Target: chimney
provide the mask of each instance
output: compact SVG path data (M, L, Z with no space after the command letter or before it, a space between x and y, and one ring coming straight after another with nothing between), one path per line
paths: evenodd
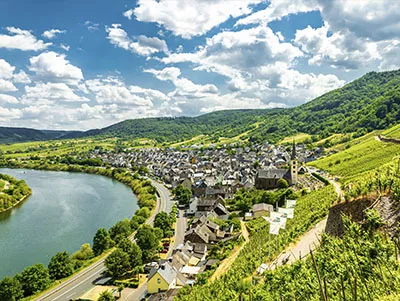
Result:
M165 270L165 264L163 264L162 266L161 264L161 269L164 270Z

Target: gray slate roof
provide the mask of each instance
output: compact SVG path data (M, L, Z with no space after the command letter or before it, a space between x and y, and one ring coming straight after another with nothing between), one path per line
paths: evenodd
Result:
M176 276L176 272L171 266L168 262L164 262L158 269L152 269L148 277L149 281L158 271L158 273L168 284L171 284L174 280Z

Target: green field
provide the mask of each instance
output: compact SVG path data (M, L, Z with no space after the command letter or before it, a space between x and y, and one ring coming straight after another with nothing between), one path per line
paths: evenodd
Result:
M400 145L391 143L380 142L375 138L380 132L376 131L345 144L336 146L336 148L341 151L311 163L309 165L328 171L330 174L342 177L341 182L346 183L358 178L375 169L391 163L400 158ZM393 129L390 129L384 132L390 131Z

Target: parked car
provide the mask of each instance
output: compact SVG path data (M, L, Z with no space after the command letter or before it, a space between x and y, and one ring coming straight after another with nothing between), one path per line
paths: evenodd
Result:
M161 251L161 253L165 253L164 254L169 252L167 251L169 250L165 249Z

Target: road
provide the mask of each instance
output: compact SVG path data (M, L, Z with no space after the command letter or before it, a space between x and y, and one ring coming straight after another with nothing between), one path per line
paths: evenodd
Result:
M77 274L68 280L46 293L36 299L38 301L64 301L78 298L86 292L94 287L93 281L96 279L101 277L106 268L104 265L105 258L103 258ZM172 207L171 197L167 188L163 185L151 179L150 180L159 193L159 197L153 215L145 223L152 225L156 214L161 211L170 211Z

